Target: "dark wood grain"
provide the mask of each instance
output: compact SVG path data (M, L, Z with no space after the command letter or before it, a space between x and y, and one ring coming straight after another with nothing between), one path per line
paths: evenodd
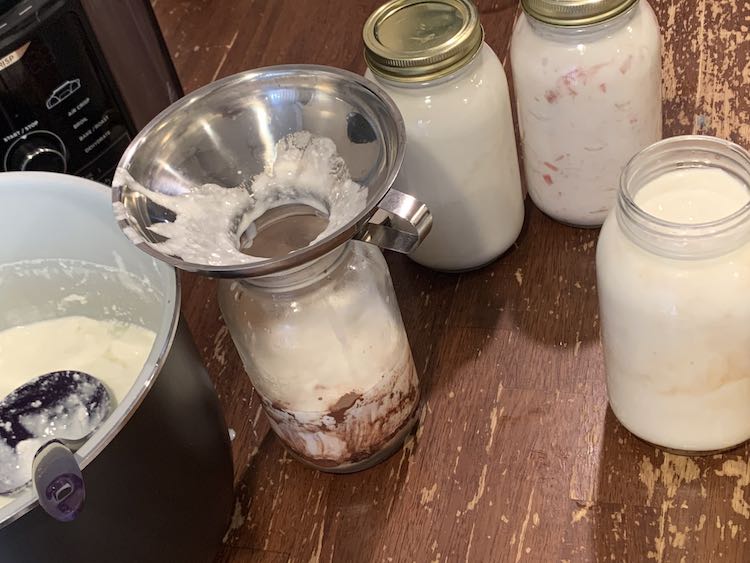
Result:
M388 257L402 312L425 390L419 427L400 452L374 469L347 477L314 472L291 459L271 432L219 315L214 281L185 275L184 311L220 395L229 425L237 432L234 447L237 501L233 520L218 562L351 561L750 561L750 505L744 496L750 480L747 446L713 457L691 458L675 456L638 441L621 428L607 406L600 344L594 261L596 231L571 229L548 220L527 201L526 226L515 248L493 264L477 272L451 276L432 273L395 254ZM186 91L220 77L254 67L284 63L319 63L363 72L361 26L378 1L318 0L156 0L153 4ZM653 0L664 34L665 134L708 133L750 144L748 36L749 6L736 0ZM508 67L508 43L518 4L513 0L479 2L488 42Z

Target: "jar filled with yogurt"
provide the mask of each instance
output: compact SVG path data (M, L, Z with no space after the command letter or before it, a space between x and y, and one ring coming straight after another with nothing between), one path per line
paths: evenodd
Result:
M554 219L574 226L593 227L601 225L616 200L619 175L626 163L640 150L662 138L660 30L654 12L646 0L586 0L574 3L551 0L521 0L523 9L514 28L511 47L511 59L527 188L532 199L539 209Z
M296 457L314 468L329 472L344 473L365 469L377 463L398 449L415 423L420 394L417 374L385 260L378 247L359 241L351 241L316 260L297 268L268 276L221 282L219 295L222 312L241 358L275 432Z
M680 451L709 452L730 448L750 439L750 241L750 154L737 145L710 137L690 136L666 139L643 150L624 169L617 203L601 230L596 260L609 403L620 422L635 435L656 445Z
M367 20L363 32L367 66L366 77L375 81L392 97L404 118L407 138L405 157L396 186L427 204L434 218L431 235L409 256L418 263L437 270L456 271L475 269L493 261L514 243L522 228L524 209L508 85L502 65L490 47L484 41L476 6L470 0L393 0L380 7Z

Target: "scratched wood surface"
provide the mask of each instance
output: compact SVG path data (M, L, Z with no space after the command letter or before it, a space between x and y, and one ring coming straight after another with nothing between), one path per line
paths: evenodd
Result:
M424 398L418 429L400 452L376 468L351 476L332 476L313 471L292 460L271 432L220 317L213 281L185 275L184 311L222 400L229 426L235 430L236 507L218 562L358 561L750 561L750 469L747 446L714 457L692 458L674 456L638 441L621 428L607 406L599 335L594 259L597 231L573 229L553 223L527 202L526 226L516 248L482 271L454 276L435 274L395 255L387 256L423 384ZM361 26L378 0L154 0L155 10L186 91L241 70L281 63L320 63L363 72ZM737 0L653 0L664 35L665 134L710 133L750 146L750 66L748 34L750 4ZM516 0L479 2L487 41L508 67L508 43L517 7Z

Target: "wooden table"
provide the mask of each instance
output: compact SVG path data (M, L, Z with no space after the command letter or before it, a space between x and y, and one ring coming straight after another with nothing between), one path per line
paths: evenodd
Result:
M607 407L599 332L594 257L597 231L568 228L546 218L527 201L526 226L515 248L493 264L477 272L458 275L437 275L397 255L387 256L423 385L424 398L418 430L399 453L370 471L343 477L315 472L292 460L272 433L220 317L213 280L185 276L184 311L223 402L229 426L235 430L236 508L219 561L247 562L316 561L356 562L361 561L750 561L750 468L747 445L722 455L698 458L677 457L642 443L622 428ZM154 0L155 9L186 91L223 76L254 67L284 63L320 63L363 72L361 27L378 0ZM750 4L737 0L653 0L664 35L665 135L707 132L750 146L748 33ZM518 3L513 0L479 2L487 40L508 67L508 44Z

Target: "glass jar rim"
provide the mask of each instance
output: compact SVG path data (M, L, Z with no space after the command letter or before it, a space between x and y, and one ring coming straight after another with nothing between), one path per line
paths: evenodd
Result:
M232 279L227 281L241 285L250 285L257 289L273 292L286 292L293 291L302 287L310 286L337 269L341 264L347 253L351 251L355 243L362 241L349 240L319 257L313 259L298 266L262 276Z
M707 222L687 223L667 220L647 212L636 203L634 187L643 187L649 180L671 171L695 168L718 168L737 177L737 172L729 169L727 164L731 163L745 175L744 181L750 192L750 153L733 142L705 135L683 135L664 139L647 147L632 157L621 172L617 206L617 214L622 226L631 236L635 235L638 243L644 242L644 236L652 241L651 237L660 237L672 245L677 244L683 251L675 253L680 257L705 257L703 252L693 253L686 247L692 242L704 241L713 237L727 235L746 224L750 233L750 200L728 215ZM674 157L678 153L692 152L692 156Z

